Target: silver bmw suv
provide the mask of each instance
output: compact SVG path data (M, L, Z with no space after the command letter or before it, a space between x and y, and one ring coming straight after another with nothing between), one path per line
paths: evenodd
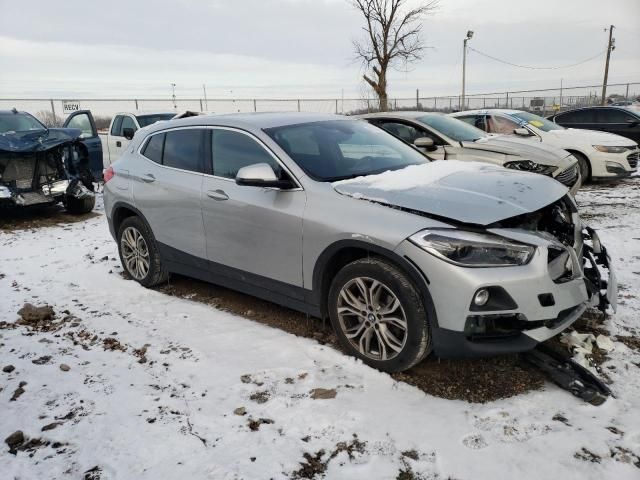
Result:
M396 137L366 122L333 115L299 114L235 114L195 117L159 123L139 130L123 156L105 171L105 208L111 232L118 244L122 265L135 281L150 287L164 281L174 272L219 284L320 317L329 317L343 348L370 365L389 372L407 369L432 352L442 357L485 355L528 350L569 326L591 305L604 308L616 298L616 283L608 256L594 231L582 227L575 204L565 186L547 177L474 162L432 162Z

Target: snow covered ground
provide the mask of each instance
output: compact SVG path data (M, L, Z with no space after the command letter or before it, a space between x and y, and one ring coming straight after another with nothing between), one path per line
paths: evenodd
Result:
M199 303L148 290L122 277L116 249L99 204L99 215L80 222L40 228L0 232L0 367L15 366L12 372L0 372L0 442L19 429L25 437L14 456L4 442L0 447L0 478L13 479L87 478L92 479L258 479L303 478L378 479L540 479L640 478L640 353L618 340L604 365L615 396L596 408L547 383L543 390L485 404L436 398L374 370L329 347ZM595 186L578 195L582 210L616 258L620 285L619 312L603 324L612 336L640 337L638 290L640 286L640 177L613 187ZM53 306L57 320L40 323L40 330L14 324L24 303Z

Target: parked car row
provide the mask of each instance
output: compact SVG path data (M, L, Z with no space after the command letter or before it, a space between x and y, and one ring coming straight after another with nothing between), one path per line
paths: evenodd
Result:
M137 131L121 157L105 170L104 200L106 216L124 268L132 278L148 288L165 281L174 272L222 285L330 320L344 349L373 367L388 371L406 370L432 352L442 357L472 356L524 351L567 328L590 306L615 308L617 285L609 256L594 231L583 225L569 188L550 177L575 166L576 159L564 153L545 156L545 147L516 149L522 141L492 137L450 117L425 115L401 117L377 115L359 119L335 115L276 113L196 116L157 123ZM509 162L531 162L549 169L539 174L532 168L510 168ZM427 155L433 152L443 158L455 154L465 158L432 161ZM469 161L476 151L484 162ZM475 142L463 134L479 135Z
M330 320L344 349L369 364L385 371L406 370L433 351L442 358L525 351L570 326L588 307L615 308L617 285L608 253L595 232L582 224L573 196L583 179L624 176L635 170L638 148L634 141L608 133L568 129L533 114L511 110L482 110L445 115L421 112L382 113L351 117L297 113L165 116L117 114L106 139L100 140L90 111L75 112L67 120L65 129L48 129L27 114L14 111L0 115L1 182L11 198L25 197L27 187L43 202L62 201L71 206L77 188L90 193L96 153L104 151L104 208L123 266L130 276L144 286L155 286L174 272L216 283ZM33 154L33 169L26 168L28 159L14 154L21 149ZM21 141L50 148L23 149ZM64 179L65 189L52 188ZM52 141L64 133L65 141Z
M533 144L545 144L568 151L577 158L580 168L580 173L584 181L595 180L608 180L628 176L637 170L638 159L640 155L637 143L631 139L610 133L572 128L566 128L547 119L528 112L504 109L491 109L456 112L450 115L490 133L516 135L528 140Z

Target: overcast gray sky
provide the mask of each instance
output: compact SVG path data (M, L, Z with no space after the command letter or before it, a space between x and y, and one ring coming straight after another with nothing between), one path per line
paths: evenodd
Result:
M361 19L345 0L111 0L107 2L0 0L0 97L155 97L169 95L171 82L176 83L177 96L199 96L205 83L210 98L227 97L339 97L343 88L346 97L360 97L366 90L361 79L362 67L353 61L352 40L360 36ZM640 0L442 0L437 14L424 20L423 38L430 47L422 60L407 71L393 71L389 84L391 96L414 96L417 87L422 95L459 94L461 81L462 41L468 29L476 31L470 46L513 63L537 66L557 66L575 63L605 51L607 38L604 28L615 24L616 49L612 54L610 82L640 81ZM468 59L467 91L472 93L558 86L562 77L566 86L602 82L604 55L578 67L556 70L527 70L501 64L470 51Z

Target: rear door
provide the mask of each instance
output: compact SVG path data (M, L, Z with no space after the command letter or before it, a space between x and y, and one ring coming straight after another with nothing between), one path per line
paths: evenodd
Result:
M65 128L75 128L82 131L82 142L87 149L89 160L89 167L95 179L102 179L103 157L102 144L98 134L94 119L90 111L86 110L73 112L66 120L63 126Z
M640 141L640 124L638 124L638 118L622 109L608 107L597 109L596 114L598 129L626 137L631 139L637 142Z
M159 132L149 136L142 145L136 157L137 162L130 162L130 171L134 201L136 206L142 213L148 222L159 245L163 256L172 261L187 265L195 263L206 257L204 233L200 200L204 166L206 129L197 127L190 127Z
M554 118L554 122L560 125L568 128L589 129L599 129L596 123L596 109L586 108L577 110L560 113Z
M213 273L271 290L278 293L297 298L301 290L290 287L302 287L302 236L303 214L306 203L306 193L300 188L286 190L238 185L234 181L238 170L245 166L258 163L267 163L273 168L279 178L292 177L268 148L259 140L248 132L220 127L211 130L210 142L213 158L212 175L205 175L203 183L202 208L206 237L207 258L212 262Z

